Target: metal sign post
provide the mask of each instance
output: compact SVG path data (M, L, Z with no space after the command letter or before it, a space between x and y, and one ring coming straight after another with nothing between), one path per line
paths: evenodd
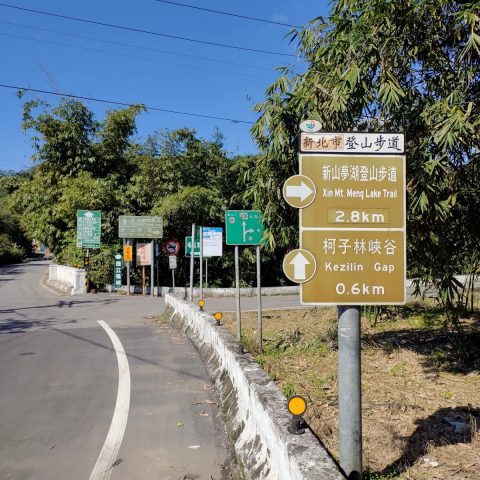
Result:
M200 299L203 299L203 228L204 227L200 226L200 270L199 274L200 280Z
M154 242L152 238L151 245L151 261L150 284L151 296L153 299L154 295L154 261L155 255L154 246Z
M208 288L208 257L205 257L205 288Z
M130 239L125 239L126 245L127 247L126 252L128 253L128 257L126 255L125 261L126 259L127 271L127 294L129 297L130 293L130 269L133 256L132 254L133 252L132 240Z
M194 268L194 256L195 228L195 224L192 224L192 245L190 257L190 294L189 296L190 302L193 302L193 290Z
M159 270L160 250L160 248L158 242L155 246L155 251L156 257L155 255L156 263L156 274L157 292L157 298L160 298L160 287Z
M258 306L257 319L258 339L258 343L259 353L263 353L263 335L262 312L262 308L261 285L261 267L260 246L257 246L256 249L257 277L257 290Z
M361 317L360 306L338 306L338 313L339 317L338 324L338 364L339 414L339 443L340 463L348 478L353 480L362 479L362 413L361 390L361 346L360 321Z
M237 339L241 344L241 319L240 296L240 285L239 262L239 247L237 244L235 247L235 276L236 298L236 306L237 328Z
M86 249L84 260L85 276L85 292L89 294L90 286L89 272L90 266L90 254L89 249Z
M177 257L172 255L173 256L169 256L169 266L172 272L172 291L175 296L175 270L177 267Z

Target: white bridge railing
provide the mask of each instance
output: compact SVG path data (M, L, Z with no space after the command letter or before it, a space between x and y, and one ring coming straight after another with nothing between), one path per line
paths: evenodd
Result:
M77 295L86 293L85 288L85 270L61 265L49 265L49 275L48 284L52 286L68 293L71 295Z

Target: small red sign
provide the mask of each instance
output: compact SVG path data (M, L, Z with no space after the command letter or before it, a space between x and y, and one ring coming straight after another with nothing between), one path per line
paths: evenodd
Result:
M168 255L176 255L178 252L180 248L180 243L175 240L168 240L165 245L165 251L166 251Z

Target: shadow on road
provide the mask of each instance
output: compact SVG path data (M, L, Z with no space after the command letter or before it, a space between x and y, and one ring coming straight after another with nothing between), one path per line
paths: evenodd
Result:
M70 301L59 300L57 303L45 305L39 305L24 307L15 308L11 308L0 310L0 314L3 313L14 313L18 311L25 310L38 309L58 307L59 308L70 308L76 306L81 306L94 303L96 304L107 305L118 302L118 299L106 299L104 300L68 300Z
M171 371L179 372L187 376L201 380L205 380L203 376L196 375L186 371L180 368L176 369L170 368L164 364L147 359L139 356L126 353L128 358L133 358L142 362L165 369ZM54 331L73 338L112 352L115 353L114 347L107 346L92 340L79 335L73 333L69 330L63 330L55 328L52 328Z

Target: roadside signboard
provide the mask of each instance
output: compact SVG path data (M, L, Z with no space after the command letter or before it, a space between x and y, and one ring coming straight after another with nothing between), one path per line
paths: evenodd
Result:
M133 246L131 245L124 245L123 249L123 253L124 261L127 262L132 262L133 260Z
M225 214L226 236L226 245L260 245L263 233L262 216L261 212L256 210L227 210Z
M283 188L284 199L291 205L300 209L300 254L284 258L284 272L289 279L301 284L301 303L309 305L339 304L344 305L401 304L405 301L406 256L405 159L404 154L392 154L393 147L403 153L404 138L402 134L317 133L308 135L309 138L323 138L328 144L324 153L299 154L300 174L288 179ZM354 140L356 144L351 148L364 145L367 155L355 150L353 155L344 152ZM333 153L329 150L334 144L332 137L341 139L338 149L341 153ZM315 264L314 274L307 278L313 267L312 259L304 251L313 257Z
M101 211L81 210L77 210L77 247L89 249L100 248L101 244Z
M172 269L176 269L177 267L177 256L175 255L169 255L169 268Z
M223 228L219 227L203 227L202 231L203 243L203 257L207 257L222 256L223 252Z
M136 254L136 262L137 266L145 266L150 265L152 264L151 251L151 243L137 243Z
M117 289L121 287L122 285L122 256L119 252L115 255L114 270L114 287Z
M191 256L192 242L192 237L190 236L186 236L185 239L185 254L186 258ZM196 238L195 240L194 249L194 256L199 258L200 254L200 240Z
M123 215L119 217L119 238L138 238L145 239L150 238L154 239L163 237L163 219L159 216L127 216Z
M178 252L180 247L179 242L178 242L175 240L168 240L165 244L165 250L168 255L176 255Z

